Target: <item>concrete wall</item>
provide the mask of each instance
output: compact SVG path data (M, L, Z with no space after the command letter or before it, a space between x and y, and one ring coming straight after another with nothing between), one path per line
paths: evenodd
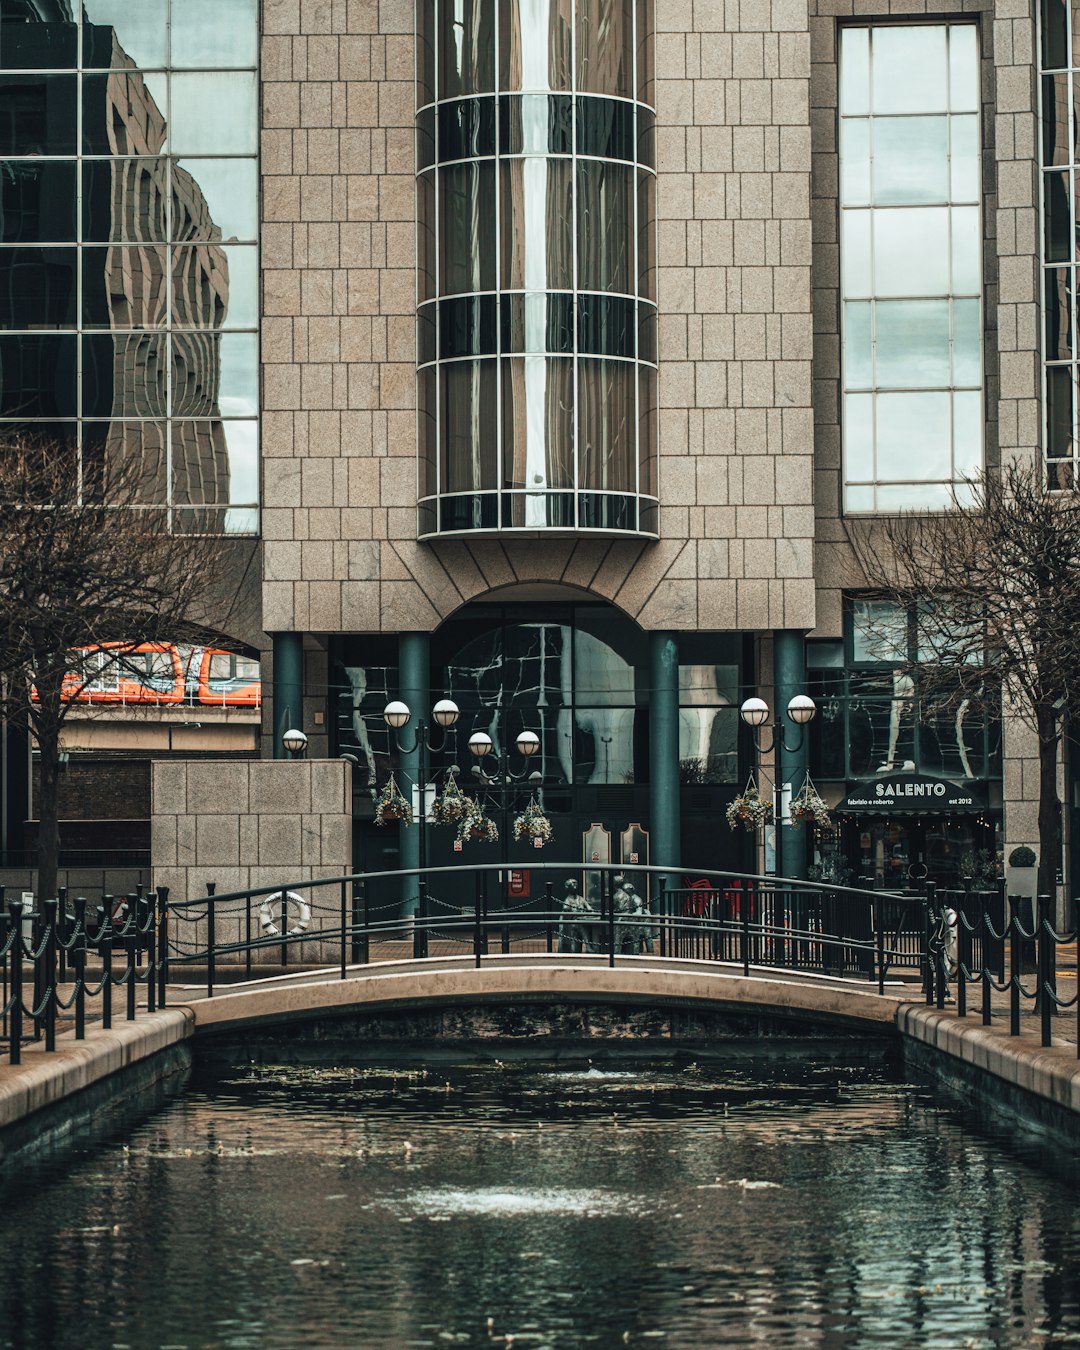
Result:
M168 885L172 902L206 895L206 882L214 882L219 893L342 875L351 871L351 766L345 761L154 761L151 778L151 851L154 885ZM339 924L339 896L335 887L315 891L299 890L312 906L310 931ZM216 935L219 942L235 941L244 933L244 906L242 902L220 907ZM202 943L206 934L203 923L186 923L177 917L172 934L184 951ZM258 935L260 902L252 906L252 932ZM321 960L319 944L312 943L306 954ZM264 953L267 960L278 958L278 951Z
M420 545L416 542L414 77L413 0L264 0L262 58L264 505L263 625L269 631L343 632L429 630L467 600L503 586L564 583L612 600L647 628L763 629L814 624L811 391L810 46L806 0L693 5L662 0L657 6L661 541L657 544L591 539L493 540Z

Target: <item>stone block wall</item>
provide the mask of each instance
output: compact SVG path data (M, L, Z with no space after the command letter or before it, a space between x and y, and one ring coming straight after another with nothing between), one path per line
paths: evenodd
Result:
M153 761L151 777L151 849L153 885L169 886L171 902L205 897L207 881L215 883L218 894L269 886L288 886L303 896L312 908L310 931L339 926L339 895L336 887L305 889L301 883L351 872L351 765L344 761L202 761ZM245 930L244 903L224 904L218 914L216 941L240 940ZM175 917L171 935L179 950L191 950L205 941L205 925ZM310 959L331 959L316 942L304 949ZM252 905L252 932L258 935L260 900ZM262 953L264 960L278 960L279 949Z
M264 628L319 633L430 630L465 601L507 585L563 583L613 601L647 628L766 629L814 624L811 377L810 46L807 0L761 0L708 4L663 0L657 4L658 236L660 323L661 542L507 538L419 545L416 541L414 88L413 0L263 0L263 135Z

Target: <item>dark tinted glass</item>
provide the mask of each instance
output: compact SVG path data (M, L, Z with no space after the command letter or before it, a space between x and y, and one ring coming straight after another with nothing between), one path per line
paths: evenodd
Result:
M1060 69L1068 66L1068 47L1066 33L1066 10L1067 0L1042 0L1042 64L1045 69Z
M442 301L440 305L440 355L444 358L450 357L494 354L497 349L496 313L497 301L495 296L490 295L476 298L468 297Z
M439 528L441 532L464 530L495 529L498 523L498 496L493 493L473 496L441 498L439 502Z
M435 95L435 0L418 0L416 7L416 100L419 107L432 101Z
M637 503L635 498L627 496L603 496L586 492L579 494L580 524L583 529L637 530Z
M435 493L437 489L436 467L437 463L437 402L438 372L434 367L419 372L417 386L418 408L417 422L420 466L419 493L421 497Z
M0 155L67 155L76 152L77 76L73 75L0 76Z
M579 97L577 101L577 146L579 153L607 158L633 160L635 153L634 109L632 104L608 99Z
M1049 457L1070 457L1073 452L1073 376L1071 367L1048 367L1046 371L1047 387L1047 421L1048 441L1047 452Z
M0 161L0 242L65 242L76 238L76 220L75 164L70 162Z
M639 106L637 111L638 123L638 158L639 162L650 167L655 167L655 116L652 111Z
M495 101L493 97L480 99L464 99L440 105L438 111L438 157L442 161L493 155L495 151Z
M1068 261L1071 257L1072 239L1072 225L1069 194L1069 176L1067 171L1045 173L1045 261L1050 262Z
M1072 358L1074 342L1073 323L1072 267L1046 269L1044 274L1045 282L1045 356L1048 361L1068 360Z
M432 303L419 308L417 320L417 363L421 365L436 359L437 315L437 305Z
M502 348L504 352L538 352L569 353L573 351L574 327L574 298L570 295L560 294L503 295L501 302L502 332Z
M0 248L0 329L30 329L73 327L76 321L76 249L72 247Z
M633 357L635 353L635 337L636 315L634 301L620 297L581 295L578 302L578 337L579 351L592 354Z
M638 338L639 344L638 355L641 360L653 362L657 361L657 317L655 307L646 303L640 303L638 311Z
M500 99L500 146L503 154L537 153L571 154L573 146L573 101L569 95L545 95L513 96L504 95Z
M158 418L166 415L167 348L165 334L142 332L84 335L82 339L82 407L84 416Z
M77 58L77 31L75 23L42 21L29 6L4 3L0 16L0 67L7 69L66 69L75 67Z
M55 418L71 418L77 415L76 388L76 340L74 335L33 334L29 335L0 334L0 417Z
M435 162L435 113L434 109L429 108L417 115L416 122L416 142L417 164L418 170L428 167Z
M516 492L503 495L502 523L505 528L532 528L567 529L574 527L574 496L570 493L545 493L538 502L535 494ZM536 520L537 507L541 514L541 521Z
M83 161L83 242L164 242L167 234L165 180L165 161L142 159Z

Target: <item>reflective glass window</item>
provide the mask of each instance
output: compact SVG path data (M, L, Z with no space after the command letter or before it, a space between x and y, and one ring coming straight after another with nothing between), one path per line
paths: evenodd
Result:
M129 0L82 0L87 23L83 27L84 65L88 68L107 68L131 64L140 69L164 68L167 63L167 43L168 9L167 0L140 0L134 4ZM186 0L177 0L175 7L182 12Z
M41 162L10 160L0 162L0 243L62 243L76 238L76 166L74 162L54 161Z
M632 7L623 0L575 0L576 22L577 88L585 92L633 97L633 54L634 40Z
M634 232L633 199L633 170L623 165L602 161L586 160L578 163L578 284L580 289L633 293L632 270Z
M179 0L173 0L170 27L170 65L175 68L220 68L255 67L258 56L258 0Z
M62 20L59 16L62 11L54 11L55 17L50 21L27 22L28 15L20 6L13 12L5 5L0 15L0 68L12 70L62 69L75 68L77 61L78 30L75 22Z
M655 532L655 510L639 510L636 493L655 490L656 374L635 364L656 361L656 314L650 301L655 289L654 113L634 103L634 62L646 64L639 77L652 96L652 5L642 0L601 0L594 6L567 0L430 0L419 15L417 40L418 364L438 363L438 396L424 375L418 397L429 409L419 430L422 490L441 497L421 507L421 533L478 529L584 529ZM483 402L489 380L497 384L498 398Z
M842 366L846 396L843 403L844 503L849 512L947 506L969 492L964 477L981 472L983 435L981 414L982 330L981 146L978 114L980 74L975 25L928 23L842 28L841 33L840 124L841 285L844 300Z
M173 154L188 155L254 154L258 150L257 79L255 74L241 71L228 73L208 72L176 73L170 79L170 148Z
M75 335L33 333L16 335L0 332L0 418L52 420L77 417L77 356Z
M467 94L491 92L494 88L495 25L494 20L495 0L455 0L454 6L440 5L439 94L440 98L451 98Z
M165 324L167 316L166 250L162 246L85 246L82 251L82 268L83 326L124 329L161 327Z
M148 332L128 333L107 333L85 334L81 340L82 374L82 413L84 417L117 418L165 418L168 413L168 341L165 334Z
M172 276L172 325L176 327L254 328L258 320L258 264L256 247L249 245L203 245L172 247L170 251Z
M0 156L70 155L76 153L78 84L77 76L65 74L37 75L15 75L1 74L0 79Z
M0 248L0 329L41 329L72 328L76 325L77 307L77 253L76 248L46 247Z
M83 241L90 243L124 242L133 243L163 243L167 240L168 166L164 160L116 158L105 160L84 160L82 164L82 184Z
M574 219L572 166L570 161L530 156L502 164L501 224L502 284L505 289L538 291L573 288L574 279L573 223Z
M500 10L500 86L512 90L570 90L572 78L572 48L573 42L571 0L512 0L502 0Z

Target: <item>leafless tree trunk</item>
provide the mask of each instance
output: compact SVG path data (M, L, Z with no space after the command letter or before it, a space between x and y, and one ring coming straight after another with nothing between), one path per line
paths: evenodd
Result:
M1057 772L1062 726L1080 698L1080 489L1048 490L1041 465L1011 463L975 484L973 504L934 515L912 514L875 522L872 528L849 524L849 536L873 594L919 615L920 649L909 664L921 692L942 700L969 699L1018 718L1037 735L1039 750L1039 892L1054 895L1062 841Z
M148 471L138 461L79 463L69 446L13 435L0 439L0 715L29 724L40 756L38 862L38 895L56 895L59 854L59 772L62 730L79 694L111 667L121 667L140 643L203 643L228 617L209 613L209 603L221 569L221 541L207 533L173 533L169 510L155 505L147 490Z

